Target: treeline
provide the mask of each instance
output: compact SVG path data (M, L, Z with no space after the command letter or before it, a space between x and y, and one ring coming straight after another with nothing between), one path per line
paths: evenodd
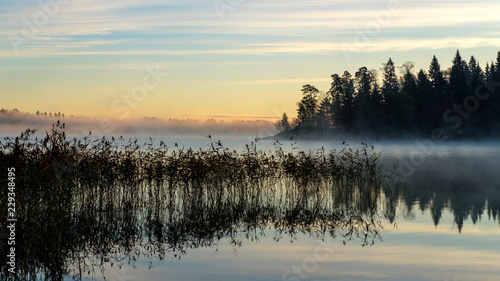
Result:
M273 122L264 120L246 120L242 119L226 120L217 120L213 118L209 118L205 120L193 119L177 119L173 118L163 119L156 117L150 117L119 119L113 118L95 118L82 116L66 115L63 113L46 114L39 111L35 114L14 109L11 110L2 108L0 111L0 137L17 135L25 128L33 129L42 134L56 122L59 121L65 124L69 128L65 132L72 136L86 136L91 131L92 136L98 137L105 136L159 136L163 137L184 136L195 136L202 137L210 134L216 136L252 136L264 134L273 129Z
M437 58L433 56L428 72L421 69L415 74L413 62L406 62L400 67L400 75L397 74L396 66L391 58L383 65L381 80L377 76L377 71L362 67L352 76L347 70L341 75L333 73L331 87L325 94L312 85L304 85L302 89L303 97L298 103L297 118L290 123L285 113L277 125L282 131L291 129L304 133L314 133L325 136L330 136L340 133L378 137L397 137L402 135L425 136L438 132L452 138L478 138L499 135L500 127L500 51L497 56L496 61L486 65L484 71L473 55L468 61L463 60L458 49L449 70L442 70Z

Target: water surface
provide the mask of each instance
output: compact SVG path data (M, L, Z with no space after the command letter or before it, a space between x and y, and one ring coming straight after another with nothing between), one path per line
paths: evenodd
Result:
M181 257L168 255L162 261L141 258L136 264L137 268L125 266L123 270L117 270L107 267L106 272L129 279L136 277L142 280L497 280L500 273L500 253L495 245L500 245L500 229L498 213L500 209L500 147L495 142L446 143L432 147L432 151L423 151L417 144L405 142L391 143L374 143L376 150L383 152L381 160L387 171L396 176L384 182L376 201L377 215L381 223L380 234L369 245L365 243L363 235L346 238L302 230L292 234L283 234L270 225L251 233L237 232L237 244L233 238L222 237L213 245L189 249ZM323 147L327 149L344 149L344 145L339 142L300 142L294 145L305 150ZM262 147L272 149L272 143L267 140ZM292 147L292 142L284 142L283 147ZM406 164L412 169L400 168Z
M177 177L162 177L168 169L136 181L133 174L141 171L124 170L115 178L107 178L105 168L96 161L89 173L77 171L78 167L71 167L68 174L79 175L78 188L85 191L76 194L72 199L54 198L51 189L43 190L40 202L59 202L61 209L49 208L44 219L31 223L40 235L47 235L46 249L33 249L47 254L39 259L45 262L43 266L63 272L65 268L71 271L62 279L127 280L497 280L500 273L500 253L495 245L500 245L500 168L500 146L494 142L464 142L437 144L421 142L374 142L375 151L382 153L379 162L382 166L376 177L345 173L343 177L326 179L307 175L307 169L301 171L302 175L275 178L261 177L273 165L251 168L252 175L243 182L236 180L242 176L235 170L220 178L209 171ZM143 138L137 142L144 148L159 148L161 141L169 147L168 153L185 153L189 147L218 147L210 161L231 160L218 155L226 148L242 153L247 161L255 159L252 151L263 150L269 155L281 147L285 153L305 151L303 161L322 161L317 155L328 155L329 151L348 151L361 147L360 143L288 141L278 144L269 140L258 140L256 150L252 138L234 138L222 140L224 148L217 145L218 139L214 138ZM95 152L95 157L110 157L106 148ZM63 218L56 224L62 228L43 227L53 225L51 217ZM191 167L198 165L196 156L185 160ZM51 244L64 251L50 252ZM144 161L153 163L156 158L150 155ZM59 173L56 178L62 183L65 173ZM309 151L321 152L308 159ZM221 162L220 167L230 170L231 166ZM134 142L124 138L119 145ZM155 179L159 178L176 180L172 182ZM40 278L44 272L36 272ZM253 167L250 162L245 167Z

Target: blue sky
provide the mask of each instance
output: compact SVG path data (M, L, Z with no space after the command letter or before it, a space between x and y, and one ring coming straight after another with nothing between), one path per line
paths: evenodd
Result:
M325 91L329 89L330 75L348 70L352 73L362 66L377 70L391 56L398 66L407 61L414 61L417 68L427 69L433 54L437 56L443 68L449 67L456 48L460 50L465 60L474 55L483 66L494 58L500 49L500 4L496 1L423 1L397 0L347 1L245 0L171 1L149 0L144 1L44 0L16 2L1 1L0 14L0 91L4 107L33 112L37 110L73 113L79 115L124 117L111 107L126 96L148 75L146 68L159 68L170 75L147 93L147 97L130 106L129 117L155 116L165 118L171 117L224 115L236 118L261 117L279 117L285 110L291 115L295 115L295 104L300 98L302 84L312 84Z

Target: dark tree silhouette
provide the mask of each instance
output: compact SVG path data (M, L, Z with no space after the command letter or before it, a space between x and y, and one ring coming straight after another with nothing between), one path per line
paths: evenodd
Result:
M402 67L402 73L403 75L401 83L401 89L399 101L400 105L398 109L398 113L399 125L400 130L408 131L412 129L416 122L415 117L416 108L415 103L417 93L416 89L417 87L417 83L416 78L412 71L414 67L414 63L410 62L405 62Z
M301 91L303 92L303 97L299 104L298 115L299 125L308 129L314 129L316 124L315 120L318 104L317 97L319 90L315 87L308 84L304 85Z
M436 116L438 111L437 107L440 103L439 99L435 93L432 86L432 82L428 78L427 74L421 69L417 75L416 89L415 108L415 114L416 126L419 131L427 134L431 133L432 129L440 125L436 121L434 116Z
M282 116L282 119L277 121L276 126L276 128L280 131L285 131L290 129L291 128L290 123L289 123L287 114L284 112Z
M331 108L331 112L333 120L333 125L338 128L344 126L346 122L342 118L342 110L344 94L343 90L341 77L337 74L332 74L332 80L331 87L329 93L332 99Z
M376 75L373 71L374 79L371 96L371 100L372 116L371 115L373 133L376 135L379 134L383 124L383 103L382 105L383 100L380 88L377 82Z
M494 113L492 117L494 123L497 131L500 130L500 124L499 126L500 120L500 50L497 54L496 62L493 68L493 63L490 67L491 74L492 76L492 80L490 84L494 89L494 92L490 94L492 95L491 99L491 103Z
M372 88L375 78L372 72L368 71L367 67L361 67L355 74L355 82L357 93L356 97L355 108L357 113L357 121L356 125L362 132L371 131L374 129L373 117L374 112L373 105L371 102L371 98Z
M323 131L321 132L323 136L327 136L327 135L332 123L331 119L331 115L330 111L331 107L331 103L330 99L328 95L325 95L321 101L320 105L319 106L316 118L317 120L317 126Z
M382 66L382 84L379 86L376 72L365 67L359 68L354 77L346 70L341 77L338 73L331 75L332 81L330 89L324 97L318 98L320 90L308 84L302 87L303 96L298 105L298 115L294 126L308 129L324 136L340 133L351 133L385 137L390 136L397 137L403 134L430 136L435 129L444 128L455 138L473 138L493 136L500 136L500 52L498 52L496 61L486 65L484 72L474 55L467 62L462 59L458 49L448 71L442 71L437 58L433 56L427 73L422 69L415 75L413 71L414 65L411 61L401 65L401 76L397 76L396 67L391 58Z
M398 79L396 73L394 63L390 57L388 61L383 67L383 76L382 95L384 103L384 109L383 111L385 119L385 124L390 131L399 129L399 119L401 112L399 106L400 106L399 89Z
M348 130L352 129L355 121L356 114L354 106L354 99L355 91L354 86L353 79L351 75L348 71L345 71L341 79L344 96L342 109L341 112L342 119L343 119Z
M449 96L452 103L461 104L467 95L466 74L466 66L463 61L460 54L459 50L457 50L456 54L453 60L450 75L450 91Z

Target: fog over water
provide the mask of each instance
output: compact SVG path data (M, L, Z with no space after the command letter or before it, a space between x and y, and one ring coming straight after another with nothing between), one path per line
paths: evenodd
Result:
M344 244L340 237L317 236L313 226L307 231L293 231L294 224L281 233L275 225L267 225L262 221L262 228L248 229L212 238L211 231L219 228L222 221L235 228L239 222L233 223L224 215L247 216L254 213L260 215L266 214L273 205L279 214L287 214L283 218L298 217L297 224L310 222L323 217L314 213L317 209L303 202L325 203L313 195L293 208L281 210L271 197L256 205L257 209L243 209L233 214L224 209L224 205L199 205L187 200L186 205L194 209L199 206L201 214L208 214L206 218L196 212L194 216L180 217L178 222L163 227L167 230L175 229L176 223L187 222L190 227L183 229L188 246L181 258L171 251L162 259L139 256L134 266L124 263L122 270L105 263L106 281L122 274L135 280L187 280L403 280L497 280L499 271L497 265L500 255L492 246L500 243L499 211L500 207L500 145L495 141L452 141L436 143L423 139L398 141L368 141L381 156L379 162L387 176L377 191L376 199L372 199L373 193L358 194L354 203L372 202L376 208L375 218L381 219L382 227L373 246L361 247L362 237L356 237ZM276 141L269 137L274 132L269 128L238 130L222 130L228 126L216 123L197 131L195 127L164 130L163 124L143 128L127 127L127 123L118 123L122 128L106 136L107 141L113 139L118 146L132 142L159 147L161 142L165 143L171 152L189 149L208 149L219 146L242 153L255 144L258 150L275 151L279 146L285 151L312 153L319 149L340 151L361 148L363 140L284 140ZM308 278L301 278L290 270L298 267L305 274L304 261L311 262L319 246L327 244L319 250L325 259L314 264L316 269L307 272ZM75 130L70 130L72 124L68 121L68 140L85 138L84 125ZM210 243L197 245L196 239L190 240L192 232L201 231L211 237ZM19 132L7 131L3 125L2 136L18 136L21 126L15 127ZM102 135L95 133L89 136L93 142L102 139ZM44 128L51 128L41 124L36 137L42 137ZM94 280L105 280L99 275L93 275ZM301 213L301 209L309 206L311 210ZM330 198L343 198L338 193Z
M238 247L223 238L216 246L189 250L182 260L153 261L151 270L145 270L146 261L139 261L144 266L136 269L127 266L126 273L132 276L144 276L151 280L162 280L166 271L171 280L251 280L286 280L411 280L415 281L432 280L497 280L499 271L495 265L500 257L491 247L499 243L500 226L498 222L498 211L500 207L500 146L495 142L449 142L433 145L428 144L426 151L419 145L425 141L372 142L376 151L381 153L380 163L391 177L384 185L382 198L386 198L378 207L384 215L384 228L381 234L381 240L371 247L361 247L359 241L355 239L344 246L341 241L327 236L324 241L307 233L296 233L294 237L278 236L273 228L257 232L258 239L248 239L248 233L241 233L238 237L241 243ZM312 151L322 148L329 150L355 149L361 147L361 142L323 141L280 141L282 148L289 151L296 146L297 150ZM241 151L254 139L250 136L244 138L226 137L220 139L227 148ZM202 147L211 144L206 138L171 138L187 147ZM308 272L304 262L313 262L317 249L327 258ZM273 150L277 143L267 139L257 141L257 147L263 150ZM302 270L309 278L301 279L299 273L293 273L293 268ZM223 276L213 272L224 272Z
M194 119L162 119L151 117L138 118L132 119L96 118L68 116L55 116L37 115L15 111L8 111L4 110L0 112L0 136L17 136L26 129L33 129L37 131L36 135L44 135L45 131L50 130L52 124L59 122L65 124L65 130L67 135L73 137L81 137L88 136L90 131L94 137L110 136L141 137L157 136L161 137L182 136L196 136L200 137L212 134L216 134L220 136L242 136L273 135L277 132L272 121L262 120L228 120L208 118L204 120Z
M66 132L68 140L75 138L81 139L87 136L93 139L100 139L104 136L110 140L112 136L118 144L124 144L131 140L137 139L139 144L151 143L156 147L163 141L170 149L209 149L211 145L220 142L226 148L243 153L249 145L257 139L257 148L264 151L274 150L279 146L286 151L294 150L311 151L323 148L327 151L334 149L338 150L361 147L362 139L344 141L340 138L333 140L285 140L275 141L271 136L277 132L270 121L219 121L140 119L123 120L70 117L65 118L41 116L11 111L3 114L0 120L0 137L15 137L28 128L37 130L34 136L41 138L57 120L66 125ZM375 140L366 142L374 146L374 150L381 153L381 163L387 171L395 172L399 177L413 183L426 179L438 183L453 182L457 188L464 186L498 187L500 180L500 173L496 163L500 163L500 148L499 141L451 141L436 143L428 139L416 139L412 140L385 141Z

